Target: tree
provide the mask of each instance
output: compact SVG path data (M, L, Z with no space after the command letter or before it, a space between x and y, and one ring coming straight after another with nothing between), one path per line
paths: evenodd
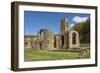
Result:
M88 18L87 21L79 23L78 23L71 28L77 31L78 31L80 39L80 42L83 43L88 43L86 44L90 43L90 18Z

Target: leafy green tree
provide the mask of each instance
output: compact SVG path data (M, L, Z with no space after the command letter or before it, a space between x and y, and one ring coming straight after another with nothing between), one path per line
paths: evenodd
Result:
M73 29L77 31L78 31L78 32L80 36L80 42L84 44L85 42L85 44L88 43L86 44L90 43L90 18L88 18L87 21L79 23L78 23L74 26L71 28Z

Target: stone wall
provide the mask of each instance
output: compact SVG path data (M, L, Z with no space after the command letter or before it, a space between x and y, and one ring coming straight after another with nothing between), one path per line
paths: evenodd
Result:
M32 48L31 43L31 39L32 41L31 37L25 37L24 41L24 45L25 49L31 49Z
M60 39L59 40L59 35L55 35L54 38L54 48L55 50L59 49Z
M39 45L38 45L41 50L50 50L54 49L54 36L52 32L50 30L46 29L44 29L40 30L40 32L38 34L38 41Z

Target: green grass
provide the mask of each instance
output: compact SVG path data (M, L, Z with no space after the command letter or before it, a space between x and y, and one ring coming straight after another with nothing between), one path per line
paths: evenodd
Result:
M84 53L84 58L87 58L85 59L90 58L90 52L86 53Z
M26 61L39 61L52 60L62 60L67 59L65 60L74 59L78 59L78 57L79 53L75 52L61 52L47 51L39 50L35 50L29 49L31 50L25 50L24 59ZM90 56L90 54L88 53L86 53L83 58L89 58Z
M80 44L81 49L82 48L86 47L89 48L90 46L90 44Z

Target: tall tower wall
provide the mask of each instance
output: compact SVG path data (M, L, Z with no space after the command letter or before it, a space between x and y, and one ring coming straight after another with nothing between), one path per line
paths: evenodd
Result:
M60 34L64 34L64 32L68 30L68 20L64 18L64 20L63 18L60 22Z

